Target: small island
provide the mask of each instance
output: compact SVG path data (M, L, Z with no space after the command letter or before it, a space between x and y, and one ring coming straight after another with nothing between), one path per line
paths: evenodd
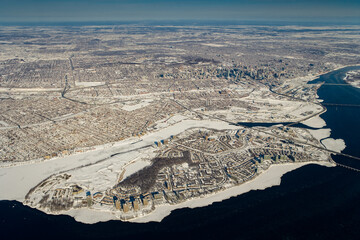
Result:
M171 212L167 209L175 209L185 204L189 201L198 199L206 204L210 203L205 199L219 194L221 200L230 196L223 191L229 190L236 192L236 187L241 187L250 182L255 182L273 166L284 166L286 170L312 163L331 166L333 165L329 152L322 150L319 141L313 137L309 130L299 128L285 127L280 125L272 128L257 127L249 128L240 127L230 130L220 130L205 128L188 129L180 134L156 141L149 151L142 153L132 163L122 167L117 182L113 185L104 190L100 178L102 169L109 167L107 160L98 166L80 167L68 172L54 175L41 182L26 195L25 204L42 210L49 213L60 214L86 210L112 216L111 219L116 219L132 221L144 221L144 217L149 221L161 220ZM282 174L276 171L271 174L274 179L279 179ZM79 218L80 221L93 222L93 218ZM95 179L87 184L83 183L83 179ZM260 180L259 183L265 187L268 183Z

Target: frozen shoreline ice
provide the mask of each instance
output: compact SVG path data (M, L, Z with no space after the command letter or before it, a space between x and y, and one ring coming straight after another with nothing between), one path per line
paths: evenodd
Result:
M344 150L346 147L346 145L343 139L339 139L327 138L323 140L322 141L322 142L325 146L328 149L336 152L340 152Z
M321 128L326 126L326 122L319 116L316 116L302 122L300 122L310 127L317 128Z

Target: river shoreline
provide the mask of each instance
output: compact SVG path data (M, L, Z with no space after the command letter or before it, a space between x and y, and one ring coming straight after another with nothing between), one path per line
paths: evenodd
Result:
M220 202L225 200L253 190L263 190L270 187L281 185L281 178L283 175L306 165L315 164L328 167L334 167L335 164L325 161L312 161L310 162L304 162L288 164L284 164L272 165L265 171L255 178L243 184L226 189L210 195L198 198L189 199L179 204L173 205L168 204L164 205L159 205L154 211L147 215L128 220L119 218L121 217L112 211L103 211L93 210L85 208L81 209L73 209L68 211L57 213L47 213L53 215L61 215L65 214L73 217L77 221L87 224L91 224L113 220L119 220L137 223L160 222L166 217L171 214L173 210L185 208L195 208L208 206L216 202Z
M171 213L174 209L190 207L190 208L194 207L207 206L215 202L221 201L230 197L238 195L252 190L263 189L280 184L282 176L287 172L291 171L308 164L314 163L318 164L320 162L309 162L305 163L302 163L289 166L283 166L284 168L280 170L271 170L276 169L281 165L271 167L270 169L254 179L239 186L230 188L218 193L198 199L189 200L177 205L166 205L160 206L152 213L147 216L130 220L133 222L140 222L159 221ZM100 212L100 215L94 216L94 210L90 214L88 209L80 209L72 211L59 213L62 214L67 214L73 216L78 221L86 223L93 223L115 219L120 219L113 214L111 214L107 217L103 216L104 212ZM22 193L11 197L4 195L2 190L0 198L5 200L12 199L20 201L23 201L25 189L22 189ZM228 195L224 192L232 191L237 192L235 195ZM215 123L207 124L213 127L218 126L219 122ZM4 185L9 179L6 181L0 181L4 183L0 184L3 189ZM264 178L269 177L271 181L265 182ZM36 181L41 180L44 175L40 175ZM227 129L229 125L225 127L223 126L219 128ZM15 181L19 186L23 181L18 182ZM46 176L51 172L44 172ZM12 188L15 186L13 185L6 188ZM27 169L22 172L30 171ZM84 157L81 153L79 156ZM4 176L1 174L0 179ZM320 124L322 128L324 124ZM89 152L93 154L93 151ZM329 166L335 166L330 164ZM79 165L81 160L80 158ZM263 178L263 174L265 174Z

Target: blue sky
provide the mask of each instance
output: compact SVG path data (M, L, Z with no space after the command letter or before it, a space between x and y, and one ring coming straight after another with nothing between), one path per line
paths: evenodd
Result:
M35 21L103 21L164 20L275 20L313 21L345 19L349 19L360 22L360 0L246 0L221 0L217 1L213 0L0 0L0 22Z

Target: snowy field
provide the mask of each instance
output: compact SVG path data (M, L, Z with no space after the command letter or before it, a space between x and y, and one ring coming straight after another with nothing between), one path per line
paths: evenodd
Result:
M82 87L91 87L105 85L105 82L83 82L75 81L75 86Z
M310 127L317 128L321 128L326 126L326 122L319 116L315 116L317 117L314 117L302 122L304 124Z
M145 99L140 102L135 104L130 104L128 103L121 108L124 110L129 111L133 111L144 107L150 104L153 100L154 99Z
M346 145L343 139L339 139L327 138L323 140L322 141L322 142L325 146L328 149L336 152L340 152L344 150L346 147Z

